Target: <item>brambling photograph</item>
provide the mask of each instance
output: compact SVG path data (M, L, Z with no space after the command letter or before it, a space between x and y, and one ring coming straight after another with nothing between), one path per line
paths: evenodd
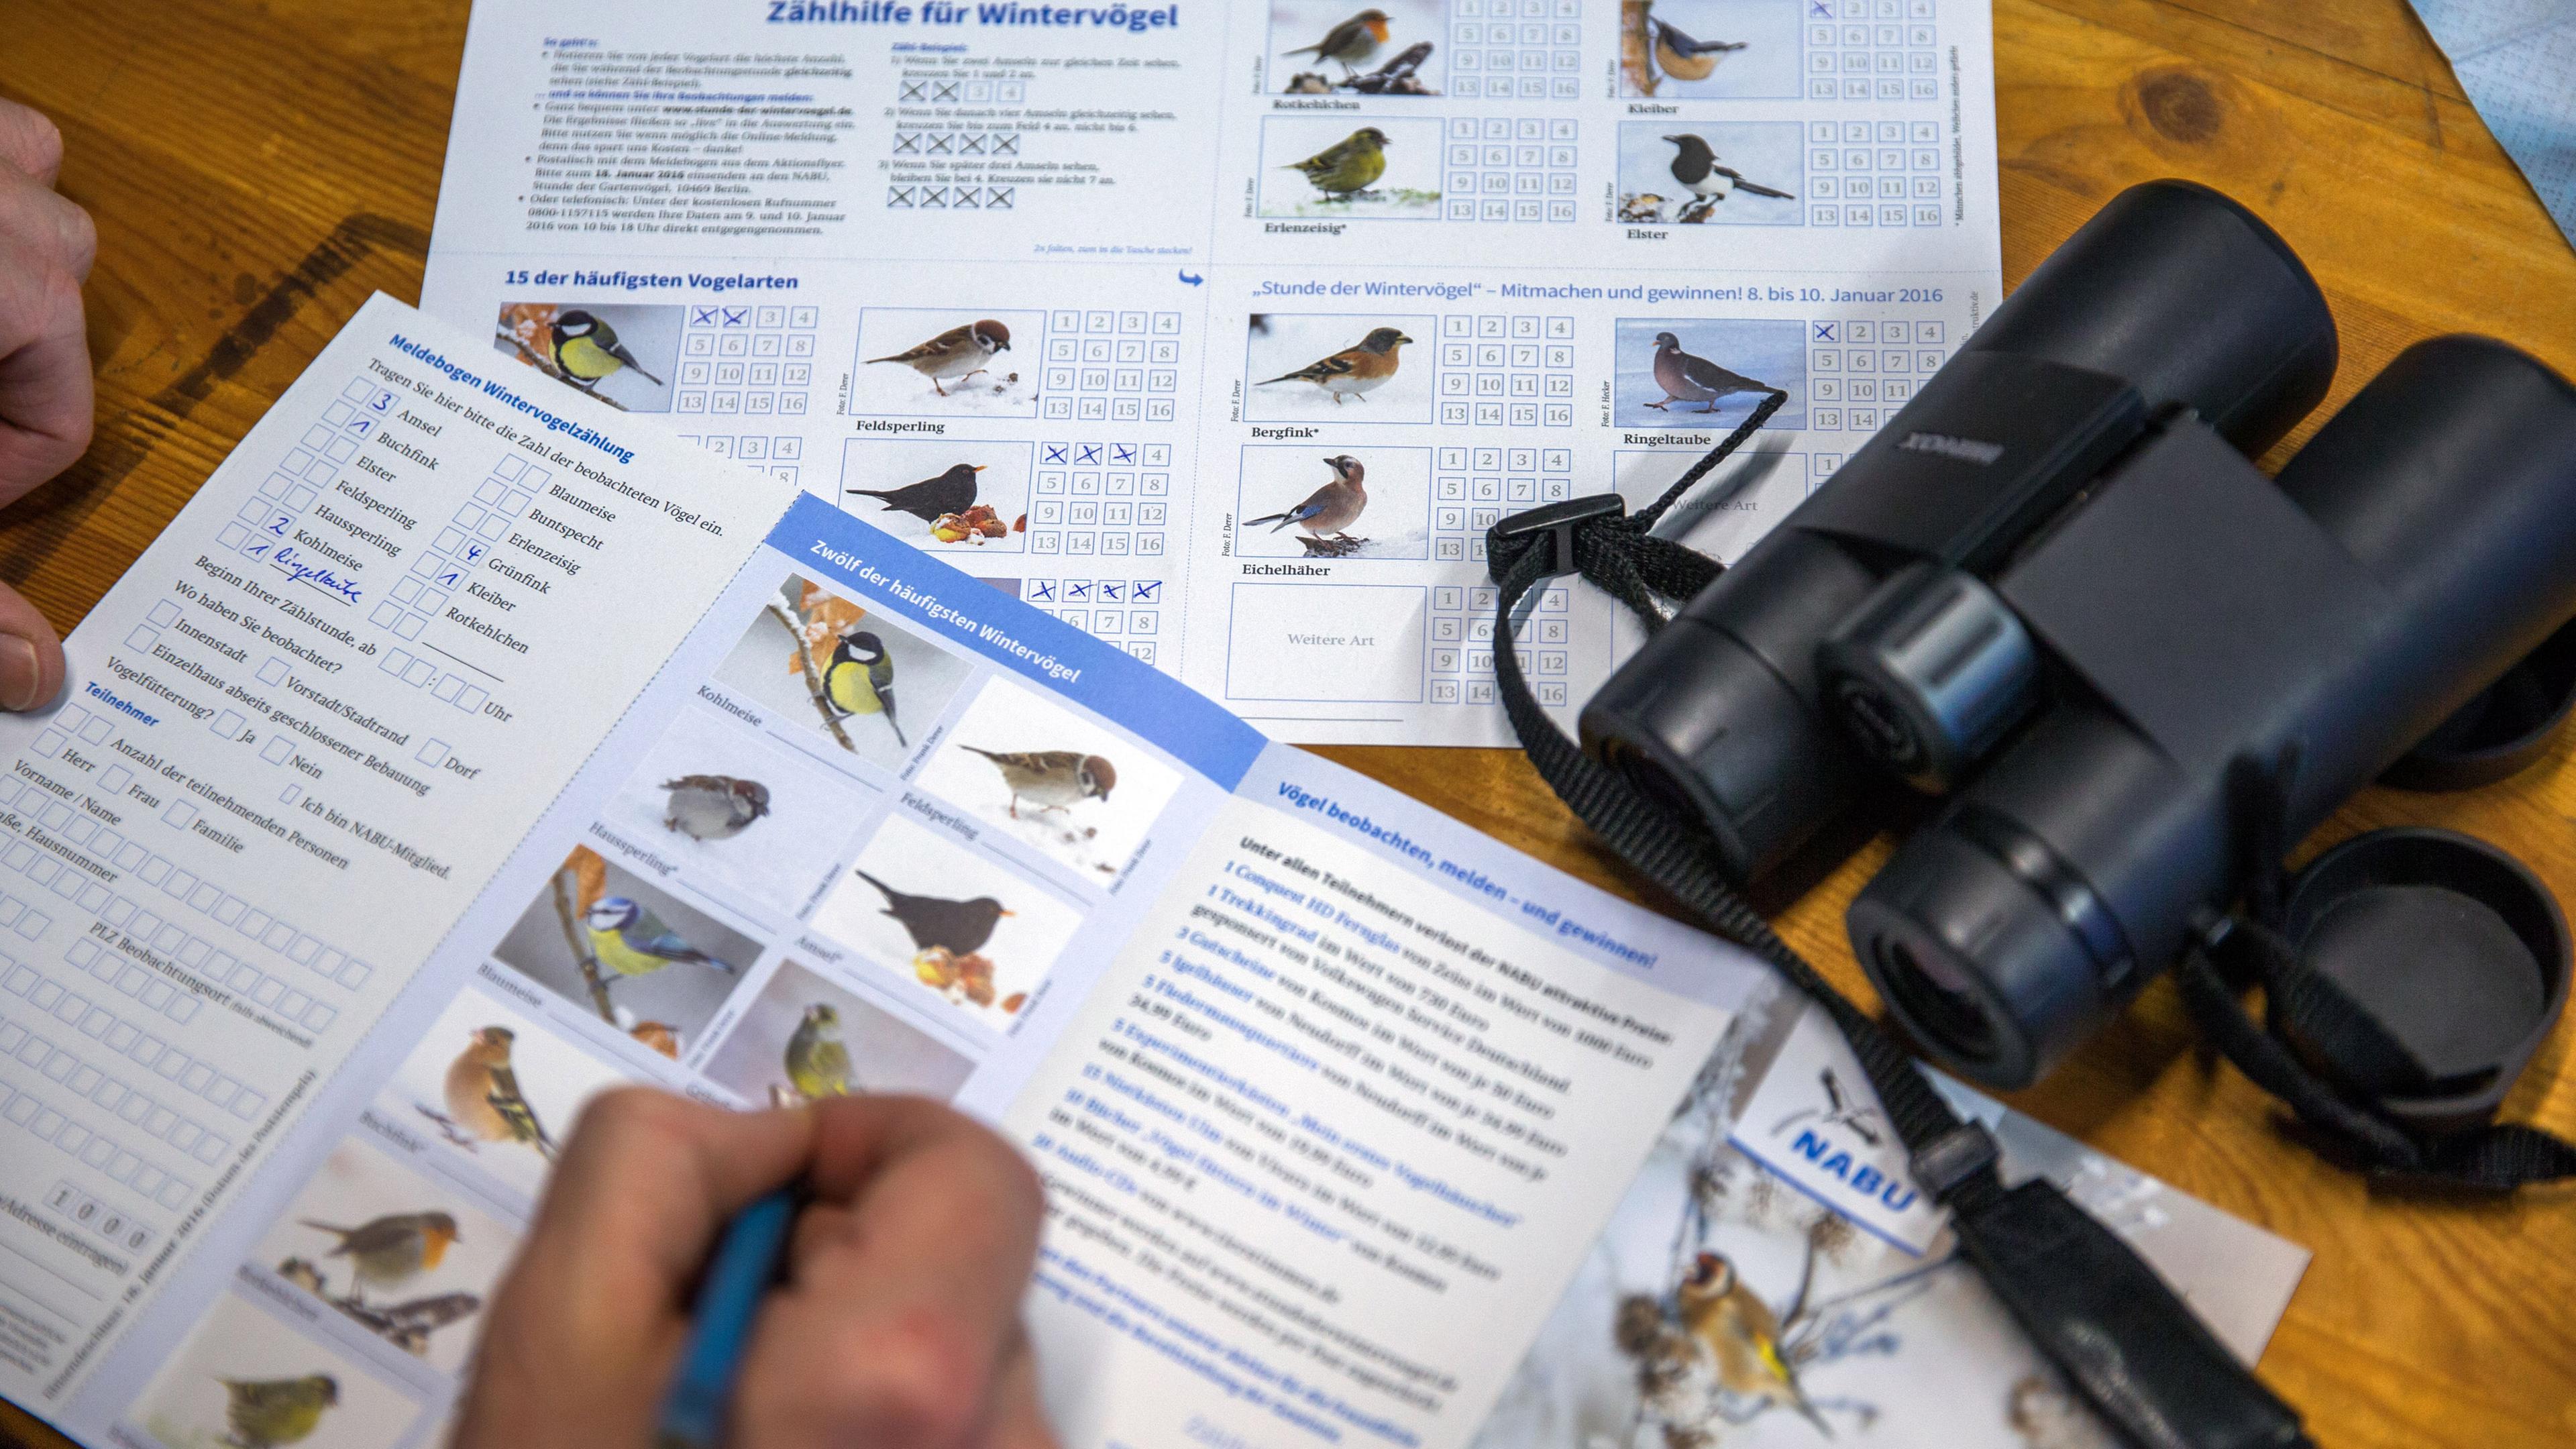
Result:
M673 713L664 732L601 810L592 844L603 852L733 905L788 918L801 908L828 877L831 862L876 798L797 751L787 749L704 702L692 700Z
M1801 0L1629 0L1622 8L1620 95L1671 100L1758 98L1792 99L1804 97L1801 61L1805 6Z
M345 1351L295 1329L262 1307L228 1291L218 1297L128 1410L128 1427L170 1449L394 1449L417 1420L423 1407Z
M1348 448L1261 444L1241 448L1236 509L1235 552L1242 557L1299 558L1427 558L1431 503L1430 450L1422 448L1361 446Z
M703 1074L749 1107L791 1106L832 1096L872 1093L913 1093L947 1101L962 1087L977 1065L968 1055L839 980L792 958L783 961L743 1010L704 1064ZM879 967L852 961L849 969L867 972L876 984L871 991L899 992L909 989L888 979ZM919 1003L938 1011L938 1003Z
M1672 118L1620 123L1616 209L1620 219L1674 225L1803 225L1807 213L1799 199L1805 192L1803 127L1795 122L1678 123Z
M853 415L969 415L1035 417L1037 408L1044 314L1038 311L869 307L861 311L849 410Z
M581 1106L597 1092L641 1078L606 1061L524 1008L469 989L460 992L419 1040L376 1098L375 1112L427 1151L439 1154L446 1170L487 1181L491 1193L534 1201Z
M1082 921L1079 913L1056 894L957 841L891 815L812 914L807 929L835 942L854 947L888 980L905 983L904 995L917 1002L942 1001L967 1019L998 1030L1023 1010Z
M1430 423L1434 412L1433 366L1436 318L1423 315L1261 313L1248 316L1243 421L1329 421L1337 423Z
M1032 443L915 438L856 437L845 442L838 501L843 509L881 531L932 553L970 555L980 552L1014 553L1024 551L1036 446Z
M1320 115L1268 115L1261 122L1257 215L1267 217L1334 219L1436 219L1440 212L1443 149L1441 121L1429 118L1404 119L1331 113Z
M831 759L854 757L899 773L971 673L967 662L898 622L802 576L791 574L748 620L743 636L715 670L715 684L761 717L764 728L805 741L819 741Z
M1294 95L1440 95L1450 37L1446 0L1271 0L1269 11L1269 90Z
M1693 487L1657 524L1653 531L1731 566L1810 493L1818 481L1812 476L1809 454L1787 451L1777 442L1746 447ZM1700 447L1622 450L1613 453L1612 485L1634 514L1655 500L1701 458Z
M1777 389L1788 397L1766 424L1767 432L1786 433L1806 427L1807 361L1805 322L1792 319L1621 319L1616 322L1612 422L1617 426L1732 430Z
M686 311L682 306L591 303L571 304L520 302L501 306L493 346L565 384L623 411L671 412L680 370L680 335Z
M674 852L657 854L648 843L628 851L617 840L578 844L542 886L493 953L503 964L649 1048L677 1059L759 959L759 943L676 892Z
M1180 784L1177 771L1140 745L1107 727L997 675L988 680L914 778L915 785L966 810L973 818L1064 867L1092 887L1110 887L1126 867Z
M446 1374L464 1367L481 1329L481 1311L516 1247L519 1230L458 1189L407 1168L368 1141L352 1136L336 1146L269 1229L253 1253L254 1262L334 1309L355 1325Z

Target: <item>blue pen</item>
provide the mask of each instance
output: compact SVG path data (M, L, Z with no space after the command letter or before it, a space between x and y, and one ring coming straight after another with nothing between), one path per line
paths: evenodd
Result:
M731 1220L718 1243L694 1303L692 1329L662 1404L656 1443L663 1449L719 1449L754 1314L777 1275L797 1209L797 1193L784 1187L756 1199Z

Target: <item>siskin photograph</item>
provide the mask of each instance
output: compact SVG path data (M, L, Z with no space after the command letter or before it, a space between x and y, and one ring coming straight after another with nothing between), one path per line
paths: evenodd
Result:
M743 1011L705 1064L704 1075L752 1106L790 1106L831 1096L907 1092L947 1101L976 1068L972 1060L864 997L791 958L782 962Z
M1802 53L1806 18L1814 10L1807 0L1626 0L1622 7L1620 95L1674 101L1721 99L1796 99L1804 97ZM1839 6L1826 19L1841 19Z
M880 612L871 612L824 586L792 573L748 621L742 638L715 670L715 682L740 699L767 712L777 727L808 733L835 753L858 757L891 772L900 772L971 673L968 663Z
M1424 315L1255 313L1248 317L1243 419L1248 422L1299 422L1425 424L1433 421L1435 317Z
M600 812L601 850L686 883L704 896L786 917L802 910L829 877L830 865L877 797L703 703L690 702L674 713L663 734Z
M1306 445L1260 444L1241 448L1234 552L1245 558L1427 558L1431 499L1431 452L1428 448L1355 446L1346 450Z
M1665 118L1621 123L1618 134L1617 220L1634 224L1798 226L1806 219L1803 128L1797 122L1733 122L1721 124Z
M1354 0L1269 0L1267 67L1271 92L1289 95L1393 96L1442 94L1450 34L1446 0L1378 0L1364 5Z
M883 532L933 554L970 557L980 552L1018 553L1025 548L1035 452L1033 443L914 438L858 437L845 442L838 503L848 512Z
M522 1010L470 989L459 993L417 1043L376 1099L376 1112L412 1135L443 1144L502 1187L534 1201L582 1105L596 1093L636 1079Z
M1322 115L1267 115L1261 121L1256 215L1278 218L1432 220L1439 218L1443 169L1443 124L1438 119L1357 116L1336 112Z
M889 975L946 1002L980 1024L999 1028L1023 1009L1082 920L1076 909L991 859L898 815L889 817L811 916L809 929L858 949Z
M261 1306L228 1291L217 1298L128 1411L128 1424L168 1449L394 1449L420 1415L422 1406L349 1356L299 1332Z
M436 1183L354 1136L336 1146L253 1250L255 1261L345 1316L350 1322L442 1372L454 1374L464 1366L481 1331L481 1313L518 1243L518 1228L482 1209L456 1189Z
M1814 485L1809 454L1747 447L1694 486L1656 525L1654 532L1732 566L1808 495ZM1613 485L1632 514L1655 501L1701 458L1700 450L1691 447L1654 450L1619 450L1613 454Z
M553 378L623 411L671 412L678 375L680 336L686 312L684 306L599 303L568 304L522 302L505 304L499 311L494 348Z
M494 950L497 960L663 1056L679 1059L760 956L761 944L627 866L584 844L575 846ZM682 789L680 807L712 826L720 812L748 813L743 789L704 782Z
M1040 311L869 307L861 311L849 407L852 415L1035 417L1044 350L1042 343L1044 314Z
M1776 389L1787 397L1765 426L1772 433L1794 432L1806 426L1807 323L1792 319L1621 319L1616 322L1612 418L1614 426L1732 430Z
M998 676L989 680L914 779L915 785L966 810L974 819L1052 859L1092 886L1107 886L1124 870L1179 786L1178 771L1108 728Z

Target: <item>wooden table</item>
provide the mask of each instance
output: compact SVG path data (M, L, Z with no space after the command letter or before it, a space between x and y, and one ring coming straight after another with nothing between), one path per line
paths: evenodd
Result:
M44 108L68 133L62 188L96 215L103 242L87 300L101 386L97 443L73 471L0 516L0 571L67 632L372 289L417 297L465 27L464 4L350 6L334 0L21 0L0 43L0 93ZM2497 333L2576 376L2576 257L2487 131L2403 0L1995 0L2005 279L2017 280L2108 196L2133 181L2174 174L2214 184L2264 213L2308 262L2331 298L2345 353L2329 412L2409 342L2455 329ZM2576 1192L2532 1192L2507 1205L2385 1201L2285 1138L2270 1100L2196 1048L2169 987L2157 987L2123 1023L2014 1105L2315 1251L2315 1260L2260 1368L2330 1446L2503 1446L2576 1441ZM1580 876L1634 893L1513 752L1348 748L1324 752ZM2576 735L2542 765L2503 785L2447 798L2374 791L2343 812L2310 848L2360 829L2406 821L2451 825L2505 845L2576 902ZM1843 904L1887 853L1883 839L1786 911L1783 930L1851 991L1866 991L1839 929ZM2576 1088L2563 1031L2508 1105L2508 1114L2576 1135ZM56 1445L50 1432L0 1405L0 1433Z

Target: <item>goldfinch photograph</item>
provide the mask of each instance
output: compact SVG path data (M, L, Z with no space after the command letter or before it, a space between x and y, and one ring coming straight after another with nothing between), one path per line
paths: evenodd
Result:
M703 896L783 917L793 914L829 878L830 848L868 804L868 797L844 777L744 726L739 719L700 699L675 710L661 734L599 812L593 844L616 846Z
M882 973L873 982L899 982L908 1002L937 1002L980 1026L998 1029L1026 1008L1083 919L1060 884L1035 882L976 848L897 815L888 817L809 918L808 930L854 949Z
M720 1040L702 1068L705 1076L749 1107L794 1105L827 1096L907 1092L946 1100L954 1095L974 1069L973 1060L888 1007L879 993L901 993L903 985L855 958L828 969L792 957L782 962ZM865 992L851 984L864 976Z
M622 833L600 832L573 849L561 868L540 887L493 953L500 962L616 1031L627 1032L648 1021L673 1032L684 1051L760 958L761 945L729 922L730 893L707 884L700 896L675 872L666 873L678 841L624 841Z
M967 661L926 638L909 621L869 608L801 575L791 575L753 613L708 687L761 723L755 727L793 731L817 741L836 758L853 757L888 772L900 772L930 735L971 672ZM773 790L773 809L781 808L782 796Z
M599 1091L640 1077L640 1067L620 1064L618 1036L603 1025L594 1038L578 1039L524 1007L468 987L442 1010L379 1093L373 1108L381 1119L397 1123L420 1145L409 1150L434 1155L445 1173L474 1180L485 1196L506 1204L514 1195L534 1202L582 1106ZM473 1230L460 1218L460 1233L470 1239ZM388 1151L409 1146L387 1142Z
M1612 423L1621 427L1731 430L1745 419L1774 387L1787 393L1787 400L1766 423L1765 434L1786 434L1808 426L1808 324L1798 320L1702 318L1619 319L1614 327L1615 367L1612 391Z
M1666 99L1808 99L1802 64L1803 26L1811 8L1797 0L1633 0L1622 8L1620 96ZM1838 6L1827 19L1840 19Z
M1440 347L1437 317L1417 314L1263 313L1247 318L1242 420L1249 422L1325 422L1356 427L1431 423L1434 419L1434 379Z
M997 675L988 679L913 778L914 784L961 808L977 821L1038 851L1093 889L1112 881L1124 870L1178 787L1180 775L1140 741ZM1321 449L1305 453L1318 485L1326 480ZM910 889L893 876L883 876L891 884Z
M481 1311L516 1247L517 1227L484 1209L478 1200L402 1163L361 1131L336 1145L266 1232L250 1258L253 1264L337 1310L346 1320L445 1373L462 1370L480 1333Z
M156 1441L164 1449L396 1449L413 1426L423 1407L352 1354L298 1328L232 1289L216 1298L127 1411L131 1429L120 1435L130 1442Z
M493 346L562 383L628 412L671 412L680 371L680 335L686 315L686 307L597 302L515 302L500 308Z
M1257 215L1268 217L1432 220L1440 216L1444 157L1443 124L1438 119L1336 113L1265 115L1261 121Z
M1800 226L1808 222L1805 126L1796 122L1679 123L1670 117L1621 123L1618 134L1618 212L1665 226Z
M845 442L837 503L855 517L882 532L934 553L969 556L1026 551L1037 446L1029 441L999 442L948 438L858 437ZM1132 496L1136 481L1131 464L1127 484Z
M1425 96L1443 93L1451 34L1445 0L1270 0L1266 67L1271 91L1279 94Z
M1041 378L1046 358L1044 312L995 308L966 297L955 307L868 307L861 310L850 387L850 412L855 415L1036 417Z

